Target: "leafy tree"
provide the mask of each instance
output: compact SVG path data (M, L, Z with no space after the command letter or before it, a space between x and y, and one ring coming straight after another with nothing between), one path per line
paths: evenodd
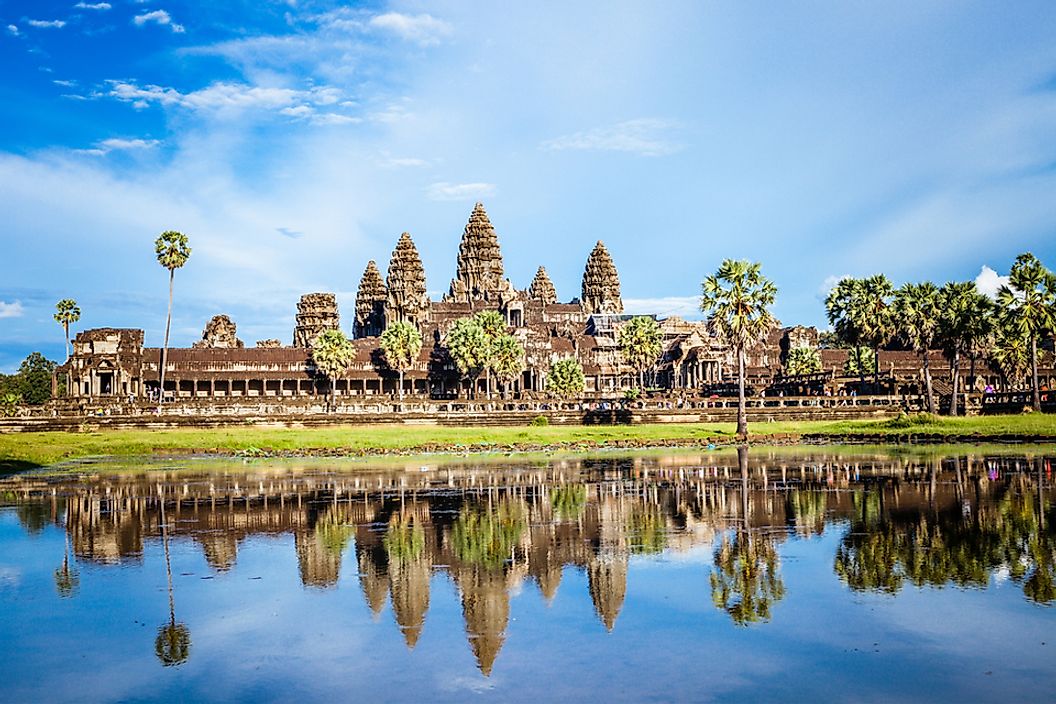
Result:
M486 344L482 347L481 358L486 379L486 393L490 400L492 392L492 374L495 370L495 344L502 337L506 335L507 327L505 319L498 311L486 310L477 313L474 318L484 333Z
M736 351L738 363L738 410L737 433L742 438L747 438L747 421L744 385L746 349L762 340L776 322L769 309L773 305L777 291L776 286L762 275L760 263L726 259L716 273L707 277L702 285L701 309L723 337Z
M939 339L942 344L943 350L951 364L951 385L952 389L950 415L958 415L957 405L959 388L960 366L961 356L971 354L981 338L988 334L988 326L990 306L989 298L979 292L974 282L947 282L939 291L942 316L939 325Z
M165 231L155 240L155 250L158 263L170 272L168 308L166 327L160 367L159 389L159 404L163 402L165 390L164 386L167 361L167 353L170 333L173 302L174 274L175 270L184 266L191 254L187 236L177 231Z
M917 284L907 283L898 290L895 300L895 311L900 333L911 347L921 355L925 386L928 412L935 413L936 406L933 391L929 355L929 351L934 345L941 315L941 302L938 288L931 281Z
M75 300L71 299L63 299L56 303L56 312L54 316L55 321L63 327L65 335L66 349L66 359L69 360L70 354L70 335L69 331L70 325L79 321L81 312Z
M798 346L790 349L787 355L785 363L785 374L791 376L820 373L822 369L822 364L820 352L814 348L806 346Z
M402 403L404 392L404 372L412 367L422 348L422 337L416 326L406 321L401 321L389 325L383 332L380 338L380 344L385 360L389 367L398 372L399 376L399 397Z
M860 380L867 374L874 373L876 369L876 359L872 351L869 347L861 346L853 346L848 351L848 356L844 366L844 373L850 376L858 375Z
M747 529L738 529L733 540L725 534L714 555L714 567L710 576L712 600L716 607L726 612L736 625L743 626L770 619L772 605L784 598L785 588L780 572L780 563L775 543L771 537L762 534L754 535Z
M52 377L57 365L54 361L48 360L40 352L33 352L22 362L18 371L15 376L17 392L24 403L32 405L40 405L51 399L51 385Z
M355 349L353 344L340 329L330 329L325 331L316 338L311 351L312 359L317 370L329 380L330 390L330 406L332 410L336 400L336 381L344 374L355 359Z
M567 357L556 361L551 366L546 379L546 387L552 393L565 399L577 397L582 394L585 388L585 378L582 367L575 357Z
M475 399L476 380L484 370L488 362L489 348L489 340L479 322L474 318L463 318L455 321L448 333L445 341L445 345L460 374L471 382L472 395Z
M1056 275L1046 269L1032 253L1025 253L1018 256L1010 272L1010 285L999 288L998 301L1006 324L1016 328L1029 342L1032 388L1032 404L1035 411L1040 411L1040 393L1037 368L1038 340L1056 328Z
M1010 324L1006 321L999 321L995 327L993 343L988 354L989 361L999 370L1007 386L1018 386L1023 382L1030 370L1030 350L1029 339L1017 326Z
M826 299L826 309L829 321L841 343L852 346L866 345L872 349L874 359L878 358L879 349L890 341L895 332L892 302L894 292L892 284L885 276L879 274L862 279L846 278L838 282ZM879 385L879 369L873 366L874 385ZM865 370L859 368L860 381L864 381Z
M638 316L633 318L620 328L618 334L618 342L622 355L627 362L638 374L639 388L644 388L644 370L656 362L662 351L662 333L659 325L653 317L643 316Z
M503 388L503 397L507 395L509 385L525 370L525 352L523 348L514 336L504 334L497 338L491 345L491 352L490 367Z
M19 393L6 391L0 394L0 416L12 416L16 413L18 406L22 401L22 397Z

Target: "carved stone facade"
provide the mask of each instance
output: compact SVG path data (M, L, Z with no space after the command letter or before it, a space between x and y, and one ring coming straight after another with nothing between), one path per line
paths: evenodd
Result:
M509 302L516 294L509 281L504 278L503 261L496 233L482 204L477 202L472 212L461 239L457 260L456 277L451 281L449 292L444 298L444 302L470 303L483 301L497 304Z
M588 258L583 276L581 302L584 309L588 314L603 313L623 313L623 306L618 273L614 263L603 243L599 240Z
M273 338L262 340L257 340L255 347L262 349L274 349L282 347L281 341L277 339Z
M545 305L553 304L557 302L557 295L556 290L544 267L540 266L537 271L531 283L527 293L529 298Z
M340 319L335 295L331 293L313 293L302 295L297 305L296 325L293 335L293 347L311 348L317 337L327 330L334 329L340 329Z
M426 290L426 278L420 256L409 234L402 233L390 259L386 283L387 295L385 310L385 325L395 322L407 321L419 326L427 312L429 302Z
M237 336L235 323L226 315L217 315L210 319L206 325L201 340L191 346L196 349L240 349L244 347L244 343Z
M385 307L387 299L387 289L375 262L370 260L362 276L357 293L354 332L354 338L371 337L380 335L384 327Z

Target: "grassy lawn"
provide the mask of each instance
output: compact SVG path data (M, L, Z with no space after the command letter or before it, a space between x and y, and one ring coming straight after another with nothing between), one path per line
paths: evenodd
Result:
M353 455L374 452L461 452L485 450L537 450L552 448L576 449L608 444L640 446L678 444L728 443L734 441L734 426L730 423L706 424L664 424L621 426L471 427L463 428L413 425L347 426L299 429L239 427L208 429L134 430L76 433L24 433L0 434L0 471L14 471L87 456L111 456L122 457L198 453L272 453L307 454L322 452ZM753 439L759 442L805 439L900 441L926 436L933 440L1014 437L1018 439L1056 440L1056 415L1028 414L1024 415L964 418L907 417L891 420L778 422L753 424L750 428Z

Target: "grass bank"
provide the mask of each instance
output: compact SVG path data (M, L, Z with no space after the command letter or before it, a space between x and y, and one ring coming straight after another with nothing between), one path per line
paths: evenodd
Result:
M410 425L340 426L317 428L271 428L239 427L200 429L133 430L75 433L17 433L0 435L0 472L14 472L71 459L95 456L125 457L190 454L229 454L294 456L438 453L576 451L601 448L690 447L709 443L726 444L735 441L733 423L703 424L664 424L621 426L451 427ZM883 420L754 423L751 427L752 440L759 443L830 442L955 442L997 440L1032 442L1056 441L1056 415L1028 414L1024 415L963 418L939 418L925 415Z

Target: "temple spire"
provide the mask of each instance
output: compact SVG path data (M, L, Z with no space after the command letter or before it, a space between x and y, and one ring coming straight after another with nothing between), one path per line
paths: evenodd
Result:
M369 260L360 282L357 294L355 308L354 337L359 338L377 336L381 334L384 321L384 308L386 303L387 295L385 284L374 260Z
M424 269L418 252L409 233L402 233L390 260L386 282L387 294L385 313L385 324L404 321L420 324L427 312L428 300L426 292L426 281Z
M540 266L537 271L528 291L529 298L541 302L545 305L553 304L557 302L557 295L556 290L544 267Z
M581 303L587 314L605 313L622 313L623 309L618 272L604 244L599 240L588 258L583 277Z
M487 301L498 301L510 286L505 280L503 262L497 235L482 204L478 202L474 207L461 239L457 260L456 277L452 280L446 300L458 302Z

